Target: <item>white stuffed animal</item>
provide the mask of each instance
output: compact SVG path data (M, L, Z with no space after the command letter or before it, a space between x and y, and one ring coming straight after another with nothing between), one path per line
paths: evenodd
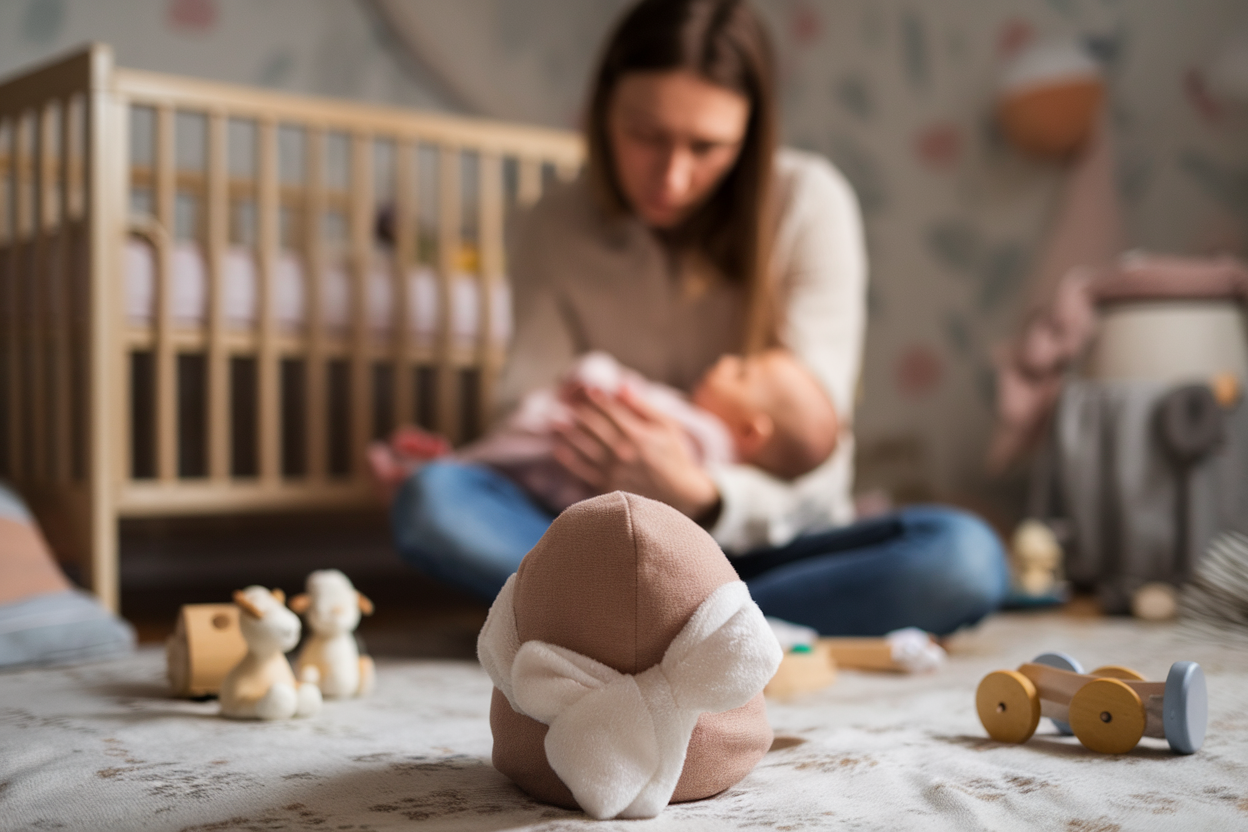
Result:
M326 697L343 698L368 695L373 688L375 673L373 660L369 656L360 654L353 634L362 615L373 613L373 602L356 590L350 580L338 569L314 571L307 579L306 592L291 599L291 608L305 617L310 634L299 655L297 665L301 673L316 672L320 681L320 689Z
M314 677L305 673L303 682L297 682L285 653L294 648L299 640L301 629L299 618L285 606L285 597L280 589L268 590L258 585L234 593L234 601L240 607L239 626L247 646L247 653L222 681L220 692L221 714L228 717L248 719L280 719L313 715L321 709L322 698Z

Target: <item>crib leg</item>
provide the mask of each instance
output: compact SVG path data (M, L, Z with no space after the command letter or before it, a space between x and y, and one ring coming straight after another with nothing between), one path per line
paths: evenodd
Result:
M98 498L91 507L86 565L88 583L91 590L106 608L115 613L119 611L118 525L115 513L99 505Z

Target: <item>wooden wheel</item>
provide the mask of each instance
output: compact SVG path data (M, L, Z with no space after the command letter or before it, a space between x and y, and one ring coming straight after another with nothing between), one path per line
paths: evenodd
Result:
M981 682L976 693L976 704L979 717L985 729L991 738L1000 742L1021 743L1032 737L1038 724L1041 709L1038 693L1032 681L1018 671L1002 670L988 674Z
M1120 754L1129 751L1136 746L1143 734L1146 722L1145 706L1138 694L1122 681L1111 678L1099 678L1083 686L1072 697L1069 710L1069 720L1076 737L1088 748L1101 753Z
M1091 671L1090 675L1101 677L1118 679L1128 681L1146 681L1145 677L1133 670L1124 666L1112 665L1103 666Z

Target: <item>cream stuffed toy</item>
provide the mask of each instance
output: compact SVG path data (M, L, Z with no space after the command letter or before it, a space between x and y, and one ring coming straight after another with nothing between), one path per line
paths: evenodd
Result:
M767 752L773 738L761 692L779 665L783 653L768 624L719 547L704 530L669 506L634 495L617 492L577 503L560 514L496 598L478 641L478 656L495 684L491 712L494 766L537 800L582 810L596 818L643 818L656 816L668 803L695 800L718 794L741 780Z
M221 682L220 697L221 714L228 717L272 720L311 715L319 712L323 700L313 678L297 682L285 654L297 645L301 631L299 618L285 606L285 597L280 589L271 591L259 586L252 586L234 593L234 600L240 609L239 624L248 652Z
M310 633L298 657L297 664L301 677L314 669L323 695L332 699L367 695L373 688L375 673L373 660L368 655L361 656L354 635L362 614L368 615L373 612L372 602L356 590L350 580L339 569L313 571L306 580L306 592L291 599L291 609L304 616Z

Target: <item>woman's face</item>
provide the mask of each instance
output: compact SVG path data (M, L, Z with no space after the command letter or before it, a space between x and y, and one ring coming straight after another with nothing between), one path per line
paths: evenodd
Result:
M750 106L747 97L682 70L676 71L628 73L618 81L609 107L607 130L618 181L632 209L646 225L660 229L671 229L681 224L706 201L737 160L747 128Z

